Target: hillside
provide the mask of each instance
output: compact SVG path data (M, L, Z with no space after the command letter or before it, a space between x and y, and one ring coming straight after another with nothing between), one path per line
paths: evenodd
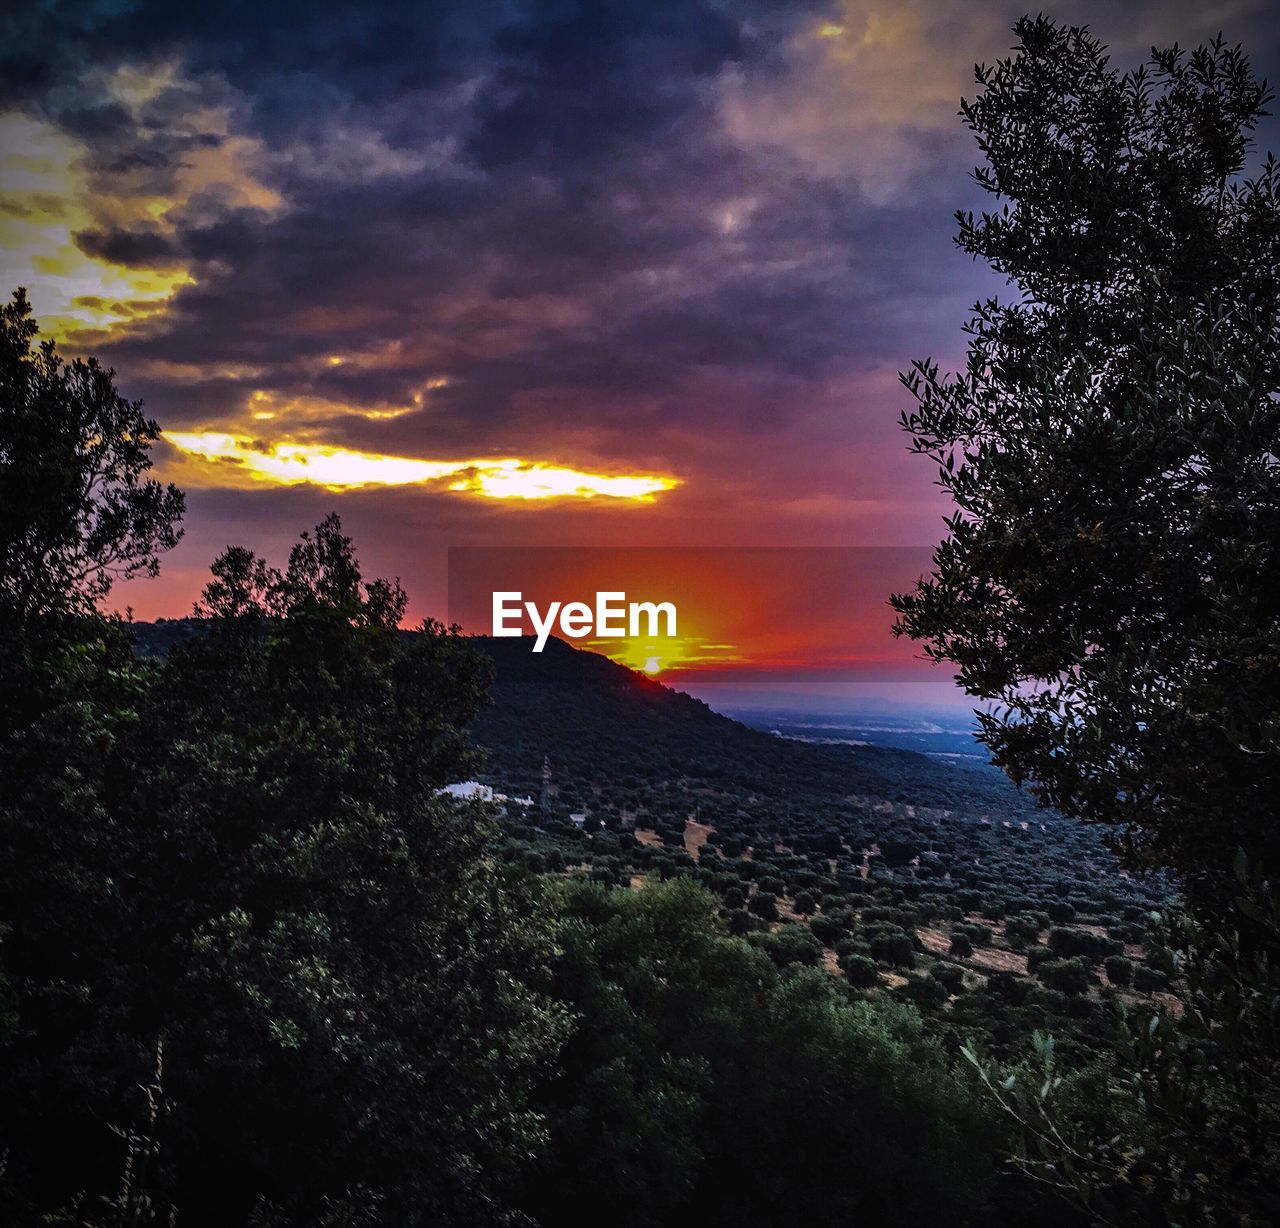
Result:
M538 798L544 755L552 768L552 815L586 812L607 827L630 826L678 835L690 819L715 830L719 847L785 847L840 856L843 850L882 846L877 860L908 863L925 854L925 871L961 874L980 881L994 873L1002 885L1057 890L1064 881L1111 885L1112 891L1129 896L1137 887L1120 874L1096 831L1045 811L995 772L945 764L908 750L804 743L754 729L715 712L702 702L598 656L553 640L543 654L533 654L523 640L476 640L495 663L494 704L476 724L475 737L489 754L485 778L503 792Z
M477 721L472 734L487 754L482 778L506 794L539 798L544 758L551 764L553 819L584 810L597 826L681 832L689 819L710 827L731 847L786 845L799 851L880 845L888 849L878 860L914 861L920 855L944 874L953 867L978 881L993 877L981 867L997 868L1005 884L1061 890L1064 879L1097 891L1102 882L1121 895L1164 896L1165 884L1139 885L1121 875L1097 831L1040 809L1030 797L993 771L948 764L911 751L865 746L825 745L789 739L748 726L712 710L707 704L600 656L553 638L541 655L530 651L529 640L476 637L472 643L494 663L493 702ZM136 649L142 655L154 655L201 630L197 619L134 624Z
M951 1042L977 1034L989 1048L1011 1054L1033 1028L1052 1028L1065 1048L1093 1046L1116 1025L1107 1001L1115 995L1130 1002L1164 988L1169 970L1164 952L1148 944L1147 915L1168 903L1172 890L1162 878L1133 879L1121 871L1096 830L1041 809L994 770L955 766L906 750L801 742L745 726L654 680L554 640L540 656L519 640L478 640L495 665L494 704L477 723L474 736L488 750L487 780L503 793L539 799L544 755L551 767L550 808L508 806L505 855L537 870L588 875L598 881L632 887L648 877L694 877L718 896L728 928L763 946L779 964L820 963L863 990L889 990L912 999ZM571 812L588 815L581 831L567 819Z
M801 742L757 730L714 712L706 704L601 657L555 640L535 655L526 641L477 638L474 645L494 662L493 702L472 731L488 757L481 777L501 794L535 799L534 806L507 805L501 856L543 872L582 874L624 887L648 877L693 876L718 896L729 929L765 946L781 962L820 962L861 988L889 987L914 999L946 1031L983 1034L997 1048L1037 1027L1053 1026L1069 1040L1112 1025L1104 999L1159 991L1167 979L1160 952L1148 950L1146 916L1171 898L1164 879L1134 879L1121 870L1096 830L1041 809L994 771L945 764L908 750ZM153 655L201 629L198 621L137 625L137 651ZM539 805L544 758L552 769L548 810Z
M536 795L544 755L550 755L559 797L566 803L594 803L608 811L640 808L656 816L670 811L663 796L687 799L707 816L778 811L797 806L825 806L850 795L905 804L978 809L1006 815L1027 810L1030 802L995 774L939 764L925 756L886 748L821 746L778 737L718 714L701 701L593 653L551 639L543 653L532 653L529 640L476 638L475 644L495 662L494 706L476 723L476 739L488 749L493 782ZM586 797L575 791L584 782L590 787Z

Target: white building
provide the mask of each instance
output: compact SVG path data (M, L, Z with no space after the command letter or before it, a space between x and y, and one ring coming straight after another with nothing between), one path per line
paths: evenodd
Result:
M494 798L494 789L477 781L467 781L444 786L436 792L440 795L444 795L464 800L478 799L485 802L492 802Z

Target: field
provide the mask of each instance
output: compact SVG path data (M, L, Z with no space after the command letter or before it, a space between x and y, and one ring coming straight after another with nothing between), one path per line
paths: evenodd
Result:
M508 806L502 855L545 872L638 887L651 878L693 877L717 896L727 929L764 947L780 964L822 964L860 991L898 993L916 1002L945 1034L976 1033L1001 1050L1037 1027L1054 1027L1070 1046L1113 1026L1109 1001L1161 994L1170 973L1167 954L1148 940L1148 915L1169 903L1173 890L1164 878L1135 878L1122 870L1095 830L1042 809L991 769L960 766L907 750L801 742L742 725L644 676L555 641L536 657L519 641L477 641L495 662L494 704L481 718L475 734L489 754L484 778L503 794L539 798L544 758L552 768L547 808ZM572 811L589 815L582 831L565 821Z

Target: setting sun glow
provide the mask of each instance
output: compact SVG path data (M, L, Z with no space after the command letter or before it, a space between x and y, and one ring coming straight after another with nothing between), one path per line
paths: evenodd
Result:
M735 645L711 643L699 635L626 638L615 640L587 640L583 645L630 669L653 677L670 670L680 672L703 667L723 667L743 660Z

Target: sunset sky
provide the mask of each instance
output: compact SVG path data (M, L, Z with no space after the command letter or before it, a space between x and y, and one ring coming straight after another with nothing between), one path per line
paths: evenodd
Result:
M4 18L0 284L28 286L37 314L68 353L97 353L167 431L158 468L189 491L186 537L156 581L132 583L114 596L142 617L188 613L213 555L238 542L280 561L298 531L339 510L370 574L399 575L413 598L412 616L444 615L445 546L925 546L939 536L944 509L927 463L907 456L896 373L914 357L959 358L966 306L998 286L952 247L954 209L981 204L966 176L976 153L955 112L977 62L1006 54L1021 5L950 0L495 3L198 4L49 0ZM1155 42L1193 43L1222 30L1274 78L1278 28L1266 2L1186 3L1069 3L1048 10L1059 19L1090 22L1126 66Z

